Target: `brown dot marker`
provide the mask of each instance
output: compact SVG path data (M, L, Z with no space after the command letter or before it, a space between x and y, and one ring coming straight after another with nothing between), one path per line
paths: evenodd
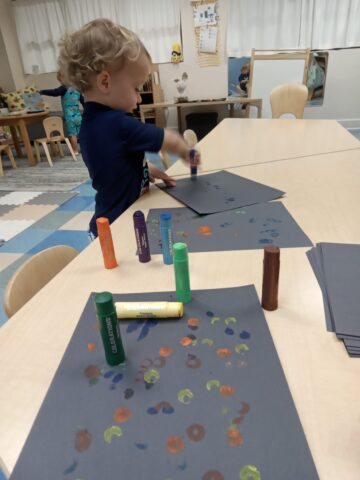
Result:
M261 304L264 309L270 311L276 310L278 306L278 285L279 279L280 257L280 251L279 247L273 246L268 246L264 248L263 274L262 295L262 299Z

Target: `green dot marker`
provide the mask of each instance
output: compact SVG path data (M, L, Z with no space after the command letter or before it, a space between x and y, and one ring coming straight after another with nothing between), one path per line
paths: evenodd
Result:
M188 303L191 301L191 294L190 285L189 270L188 253L187 244L180 242L173 244L173 260L175 273L176 293L176 297L179 302Z

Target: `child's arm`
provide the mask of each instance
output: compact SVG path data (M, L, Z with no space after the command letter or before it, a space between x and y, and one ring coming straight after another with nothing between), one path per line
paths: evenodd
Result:
M190 153L191 149L187 145L181 135L168 129L164 129L164 136L163 143L161 148L171 153L179 155L186 163L190 164L191 160L190 157ZM194 159L196 165L200 164L201 159L200 158L200 154L198 151Z
M40 94L42 95L49 96L53 97L64 96L67 90L67 88L63 85L60 86L54 89L48 89L40 90Z

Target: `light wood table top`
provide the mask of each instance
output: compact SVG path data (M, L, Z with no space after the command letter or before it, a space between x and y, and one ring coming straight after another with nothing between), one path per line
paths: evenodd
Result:
M195 148L199 148L203 158L203 164L199 169L205 172L220 168L226 169L245 165L249 165L311 155L315 155L351 149L360 148L360 142L335 120L249 119L228 119L224 120L199 142ZM179 175L188 173L188 167L181 162L178 162L167 170L168 175Z
M137 259L132 217L134 210L141 209L146 213L151 208L182 206L171 197L154 187L116 221L112 227L119 266L112 270L104 270L99 243L95 241L86 249L0 329L0 453L8 471L12 470L91 291L109 290L115 293L146 291L164 291L175 288L173 268L164 266L161 255L154 255L149 264L140 264ZM279 309L265 314L320 477L327 480L359 480L360 458L357 447L360 429L360 360L349 358L344 347L332 333L326 332L321 292L305 255L306 248L281 249ZM313 241L360 243L359 205L360 201L360 149L237 168L232 172L286 191L283 202L295 219ZM263 250L241 250L228 252L190 253L191 284L193 289L221 288L250 284L254 284L260 297L261 291Z

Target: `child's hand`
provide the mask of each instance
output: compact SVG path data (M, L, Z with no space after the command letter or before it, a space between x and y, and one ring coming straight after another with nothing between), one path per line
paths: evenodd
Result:
M164 182L167 187L174 187L176 184L176 180L170 177L164 172L154 165L149 162L148 165L150 182L154 183L156 179L160 179Z

